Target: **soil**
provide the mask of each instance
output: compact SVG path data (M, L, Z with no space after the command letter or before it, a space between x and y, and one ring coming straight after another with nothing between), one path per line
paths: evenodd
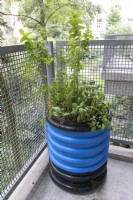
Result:
M77 123L77 122L76 118L70 116L67 116L63 117L52 117L52 121L53 120L58 123L63 125L75 127L88 127L89 129L88 121L85 121L81 123Z

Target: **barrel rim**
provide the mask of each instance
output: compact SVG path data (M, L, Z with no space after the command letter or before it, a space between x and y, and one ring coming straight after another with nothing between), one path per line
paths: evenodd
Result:
M75 132L92 132L88 126L87 124L83 126L70 126L61 124L55 121L55 120L48 117L46 119L49 124L53 125L53 126L62 130L70 131ZM94 132L104 131L106 130L98 129L95 131Z

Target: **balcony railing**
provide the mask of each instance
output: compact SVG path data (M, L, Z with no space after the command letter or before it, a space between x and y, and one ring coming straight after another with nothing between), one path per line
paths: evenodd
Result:
M45 126L40 123L40 121L45 115L45 100L43 96L37 97L36 92L36 87L33 86L30 79L25 79L27 72L26 66L29 64L29 57L26 50L23 45L15 45L17 46L0 47L0 67L1 73L0 77L1 85L1 107L0 111L2 128L1 140L2 138L1 149L2 166L1 171L1 198L3 199L8 197L12 191L13 187L17 184L37 157L46 146L45 130ZM90 84L101 85L106 95L105 101L108 100L111 104L113 129L111 132L111 141L128 145L133 144L133 40L112 40L92 40L88 46L90 54L84 56L82 60L84 68L81 72L82 78ZM56 53L58 73L62 66L62 65L58 56L58 52L62 49L62 55L67 57L67 42L56 42ZM50 83L57 71L53 62L50 67L47 68L48 80ZM52 43L47 43L49 51L53 53L53 47ZM71 73L69 65L67 68L68 75Z

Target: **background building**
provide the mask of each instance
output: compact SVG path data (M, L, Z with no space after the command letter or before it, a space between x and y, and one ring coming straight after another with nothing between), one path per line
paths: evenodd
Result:
M94 0L92 1L96 4L102 5L100 6L104 9L103 10L102 14L98 15L97 15L91 28L92 28L93 33L95 37L96 38L98 39L102 37L101 35L105 32L105 31L107 16L109 14L111 7L117 8L121 8L121 11L122 23L131 26L133 29L133 0Z

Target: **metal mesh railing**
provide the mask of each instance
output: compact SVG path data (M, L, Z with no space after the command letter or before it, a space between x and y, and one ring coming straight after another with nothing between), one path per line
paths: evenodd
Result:
M16 45L18 46L4 47L0 47L0 66L1 74L0 72L1 96L0 106L1 128L1 163L2 163L0 171L1 175L0 189L1 193L1 198L7 197L11 190L11 189L22 176L31 163L34 161L45 146L46 142L45 137L45 127L39 122L45 115L45 108L44 110L45 101L43 96L38 98L36 94L36 88L31 83L30 79L25 80L25 76L27 73L26 66L29 65L28 55L23 45ZM112 121L113 129L111 132L111 140L121 143L128 144L133 144L133 40L93 40L88 47L90 52L89 55L84 55L82 61L84 65L84 68L81 72L82 78L90 84L100 84L102 87L106 95L106 99L112 104L112 114L113 116ZM57 42L56 46L58 73L62 66L58 54L58 53L62 48L62 54L67 57L68 56L67 47L67 42L61 41L63 42ZM47 68L48 80L49 84L54 77L53 64ZM51 53L53 49L52 43L48 44L48 49ZM72 73L69 66L67 66L68 74Z
M28 55L23 45L16 45L18 46L2 47L0 49L0 66L1 74L0 72L1 95L0 109L1 125L1 170L0 168L1 177L0 186L1 198L7 197L12 188L20 178L31 163L37 156L42 150L45 146L46 142L45 137L45 126L41 125L40 120L44 117L45 113L44 104L44 96L38 98L36 94L36 88L31 84L30 80L24 80L27 73L26 66L29 64L28 59Z
M112 106L111 110L113 115L112 122L113 129L111 132L111 140L120 143L129 144L133 144L133 40L93 40L88 47L91 54L84 56L82 60L84 67L80 74L85 81L88 81L88 84L96 84L101 85L106 95L106 100L110 102ZM57 43L57 64L59 71L62 66L58 56L58 53L61 49L62 55L68 57L67 46L68 43L63 41ZM68 74L71 73L69 65L67 68Z

